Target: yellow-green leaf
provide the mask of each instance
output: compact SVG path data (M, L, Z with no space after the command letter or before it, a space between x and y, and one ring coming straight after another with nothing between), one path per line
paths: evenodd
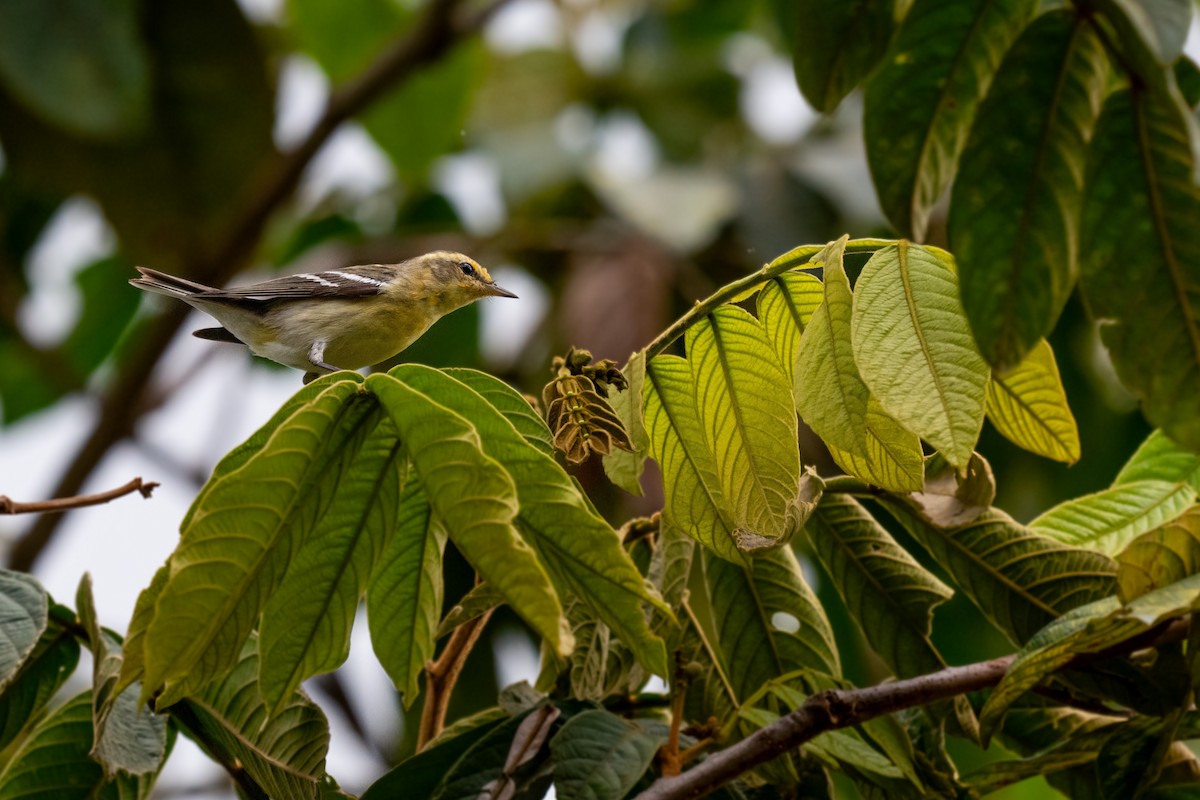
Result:
M982 425L989 372L972 339L959 298L957 277L951 263L928 249L902 241L877 252L863 269L855 290L852 330L855 359L864 382L890 416L940 450L955 467L965 466L970 459Z
M1044 339L1032 349L1018 366L1004 373L993 373L987 389L987 415L1000 433L1015 444L1038 455L1071 464L1079 460L1080 448L1078 428L1069 408L1052 349Z
M1088 547L1110 555L1120 552L1137 536L1177 518L1196 501L1197 493L1190 485L1163 481L1147 480L1118 485L1106 490L1066 501L1047 511L1031 522L1029 527L1040 534L1076 546Z
M838 450L835 446L829 445L830 452L836 463L848 473L888 491L899 493L920 491L924 484L924 458L919 438L886 414L875 398L870 398L867 406L865 452L862 456Z
M792 382L798 357L802 334L824 297L824 289L821 281L811 274L800 272L787 272L771 279L762 290L757 299L757 315L781 363Z
M643 415L643 392L646 365L644 349L633 353L622 371L628 385L623 391L611 384L608 391L608 402L627 431L633 450L629 451L615 447L603 457L603 467L608 478L616 485L636 496L643 495L640 480L649 451L649 439Z
M1200 572L1200 506L1192 506L1178 518L1139 536L1117 556L1118 568L1117 578L1119 595L1123 602L1128 602L1134 598Z

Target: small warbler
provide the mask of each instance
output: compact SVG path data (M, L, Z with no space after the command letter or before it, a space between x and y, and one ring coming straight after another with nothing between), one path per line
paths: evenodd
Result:
M396 264L355 266L318 273L302 273L239 287L217 289L139 266L140 276L129 283L147 291L178 298L215 318L223 327L195 330L194 335L203 339L244 344L256 355L305 371L305 383L325 372L359 368L385 361L408 347L443 315L487 296L517 297L494 283L486 269L460 253L437 251Z

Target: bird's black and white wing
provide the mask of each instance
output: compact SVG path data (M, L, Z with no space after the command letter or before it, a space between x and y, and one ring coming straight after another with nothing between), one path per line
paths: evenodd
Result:
M217 300L246 300L253 301L294 300L317 297L361 298L379 294L395 268L384 265L363 265L316 273L299 273L245 286L228 288L204 293L201 298Z

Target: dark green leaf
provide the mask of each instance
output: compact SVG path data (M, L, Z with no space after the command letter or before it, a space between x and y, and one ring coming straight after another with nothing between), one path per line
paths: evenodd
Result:
M1143 796L1147 789L1155 783L1164 767L1183 708L1163 718L1138 717L1118 725L1099 751L1096 761L1098 776L1104 797L1110 800L1134 800Z
M1106 56L1089 23L1065 10L1046 13L1029 26L1008 52L977 115L954 184L948 222L949 241L960 267L962 302L981 352L992 366L1002 370L1014 367L1051 331L1073 287L1076 272L1077 236L1087 144L1098 112L1107 71Z
M1142 88L1117 91L1106 102L1091 145L1081 235L1081 275L1084 294L1093 316L1101 321L1100 333L1122 382L1139 398L1146 416L1173 438L1191 448L1200 447L1200 309L1195 298L1200 291L1200 230L1192 223L1200 213L1200 189L1196 185L1187 111L1173 93Z
M1192 13L1190 0L1087 0L1080 5L1096 9L1117 33L1115 45L1122 64L1145 83L1162 88L1165 84L1163 68L1176 60L1182 53Z
M132 267L126 259L113 257L101 260L93 263L76 274L75 280L82 297L83 307L80 319L61 347L80 376L88 375L111 353L137 308L139 299L136 293L129 292L126 280L132 272Z
M885 59L866 87L864 129L870 169L883 212L902 235L924 241L930 209L949 184L979 101L985 96L997 64L1038 4L1032 0L917 0L907 14Z
M557 796L565 800L620 800L626 796L645 772L665 738L636 721L628 721L602 710L583 711L569 720L550 743Z
M24 660L19 670L0 693L0 751L4 750L37 716L74 670L78 662L80 650L79 643L67 629L52 619L32 651Z
M149 62L139 35L139 4L133 0L119 0L101 5L82 0L48 3L37 0L15 0L0 4L0 80L14 96L46 122L76 134L106 138L131 134L145 124L150 104Z
M799 86L806 99L819 111L829 113L869 74L886 50L894 28L894 4L892 0L857 0L853 2L827 2L823 0L801 0L792 4L785 1L784 6L789 9L796 23L793 35L793 54L795 70Z
M463 754L445 774L432 795L430 800L472 800L481 796L496 796L485 790L509 782L515 770L509 768L516 747L518 757L527 757L524 763L541 758L542 742L537 742L534 735L545 730L544 722L559 711L554 706L542 705L492 728ZM521 749L525 744L537 744L537 748Z
M48 595L32 575L0 568L0 690L4 689L17 673L25 659L33 650L48 625Z

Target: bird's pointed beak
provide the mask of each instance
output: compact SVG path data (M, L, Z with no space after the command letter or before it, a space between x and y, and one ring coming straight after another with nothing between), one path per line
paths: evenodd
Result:
M517 295L493 283L489 283L487 286L487 294L490 296L504 297L518 299Z

